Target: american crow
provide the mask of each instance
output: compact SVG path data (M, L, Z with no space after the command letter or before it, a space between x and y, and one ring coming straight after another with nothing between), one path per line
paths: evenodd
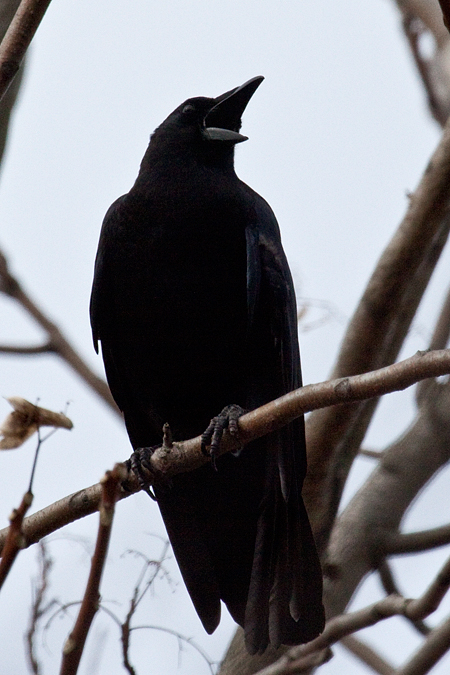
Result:
M91 322L96 350L100 340L109 387L124 416L133 449L146 448L160 444L163 423L168 422L177 441L198 435L208 426L210 416L226 407L218 421L224 426L239 409L234 403L250 410L301 385L294 288L275 217L268 203L237 177L234 168L234 145L247 139L239 133L242 113L263 77L256 77L216 98L193 97L178 107L153 133L133 189L113 203L105 216L99 242L91 301ZM268 645L295 644L314 639L323 629L322 585L320 565L300 491L307 466L303 418L247 446L236 456L226 454L217 458L215 470L211 465L175 477L167 484L153 487L184 581L207 633L213 632L220 621L220 599L224 601L235 621L244 627L247 649L252 653L262 653Z

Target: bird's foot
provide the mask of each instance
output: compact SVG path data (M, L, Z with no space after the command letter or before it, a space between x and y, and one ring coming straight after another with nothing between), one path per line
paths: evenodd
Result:
M151 465L149 461L154 452L159 446L154 446L152 447L147 447L137 448L126 463L128 470L132 470L136 477L142 490L143 490L155 501L157 501L153 492L150 488L150 485L152 477Z
M221 440L224 432L227 429L231 436L238 438L239 433L238 426L238 419L246 412L240 405L232 404L225 407L216 417L212 418L209 425L202 435L201 440L201 447L203 454L211 457L213 466L216 470L216 458L218 454Z

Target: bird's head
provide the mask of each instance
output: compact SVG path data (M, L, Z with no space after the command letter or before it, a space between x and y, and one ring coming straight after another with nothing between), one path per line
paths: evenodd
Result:
M263 80L263 76L257 76L243 84L215 98L198 97L189 99L175 109L155 131L152 136L147 155L148 161L153 162L163 156L166 163L169 155L173 157L174 161L182 161L184 156L193 156L205 163L214 163L225 157L232 157L235 144L245 141L247 137L239 133L241 125L241 117L251 97Z

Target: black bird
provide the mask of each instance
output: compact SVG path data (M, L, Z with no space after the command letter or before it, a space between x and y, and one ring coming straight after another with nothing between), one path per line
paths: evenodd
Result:
M267 202L239 179L234 170L234 145L247 139L239 133L242 113L263 78L259 76L216 98L195 97L181 104L153 133L133 189L113 203L104 219L97 255L90 310L95 347L100 340L109 387L124 417L133 449L150 448L161 443L162 425L168 421L176 441L199 435L208 425L211 415L226 408L216 421L224 427L239 409L234 403L250 410L301 385L294 288L275 217ZM297 644L313 639L323 630L322 584L320 567L301 492L306 466L303 418L282 429L248 445L236 457L229 454L218 457L215 468L211 465L174 477L170 483L153 487L186 586L207 633L213 632L220 621L220 600L224 601L235 621L244 627L248 651L261 654L268 645Z

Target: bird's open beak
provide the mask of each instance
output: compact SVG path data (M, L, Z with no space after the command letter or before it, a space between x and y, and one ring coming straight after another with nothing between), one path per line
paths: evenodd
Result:
M250 99L265 77L258 76L249 80L242 85L217 97L214 101L214 105L207 114L204 121L203 135L206 140L211 141L226 141L236 144L244 141L249 138L240 134L239 130L241 122L241 117Z

